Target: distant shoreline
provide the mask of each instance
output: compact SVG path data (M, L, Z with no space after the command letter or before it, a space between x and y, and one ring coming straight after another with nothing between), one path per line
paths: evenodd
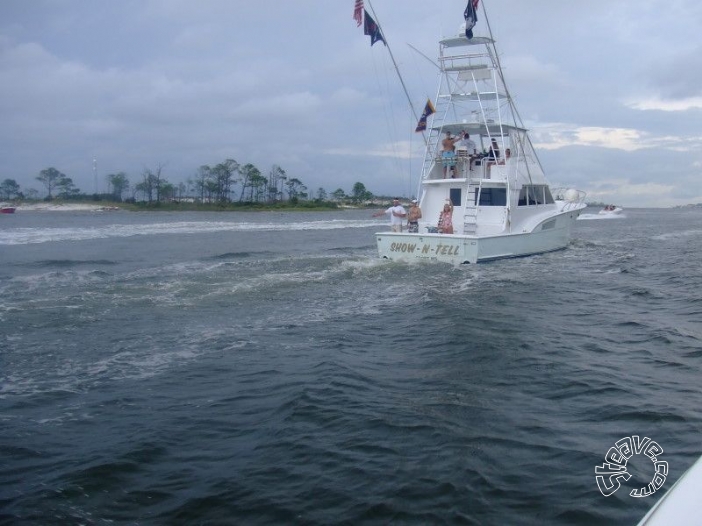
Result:
M240 203L236 202L223 204L215 203L206 204L186 202L162 203L158 204L113 202L101 201L23 201L19 202L5 201L0 201L0 207L10 207L15 208L17 212L53 212L58 211L77 212L81 211L90 212L124 211L131 212L141 211L146 212L257 212L283 211L290 212L314 212L349 210L368 210L388 207L391 198L378 198L372 201L361 204L329 202L302 201L295 204L286 202L272 203ZM702 208L702 203L679 205L662 208L681 209ZM601 208L605 205L596 203L588 203L588 208Z
M14 207L17 212L54 212L59 211L74 212L78 211L95 212L120 211L169 212L177 211L212 212L245 212L286 211L290 212L331 211L354 209L376 208L383 205L376 204L362 205L305 202L296 204L280 203L269 204L263 203L229 203L225 205L219 204L174 203L160 204L102 202L98 201L88 202L54 201L40 202L1 203L0 205Z

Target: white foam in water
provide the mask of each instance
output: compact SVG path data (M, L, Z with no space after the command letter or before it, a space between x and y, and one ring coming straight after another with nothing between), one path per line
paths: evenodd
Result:
M627 218L625 214L601 214L581 214L578 218L578 220L606 220L623 219Z
M142 236L168 234L191 234L229 231L233 232L324 230L346 229L353 228L366 228L377 224L377 221L349 220L318 221L283 223L220 222L178 222L128 225L124 224L117 224L100 227L78 228L20 228L8 229L0 231L0 245L20 245L36 243L76 241L122 237Z
M683 230L685 231L667 233L655 236L651 239L657 240L680 239L688 237L694 237L702 234L702 230L693 229L691 230Z
M197 345L185 342L180 349L161 349L152 347L147 350L133 349L122 350L93 362L67 359L53 367L38 371L33 369L25 376L14 375L0 376L0 400L12 395L27 395L45 392L58 391L78 393L104 381L116 381L151 378L162 373L172 367L181 367L195 359L202 354Z

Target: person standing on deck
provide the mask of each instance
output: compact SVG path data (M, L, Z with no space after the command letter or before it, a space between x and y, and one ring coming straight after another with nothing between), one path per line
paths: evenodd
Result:
M472 171L472 164L474 159L477 158L477 146L475 142L471 139L469 133L463 130L461 134L461 138L456 144L457 148L465 149L467 157L469 158L469 170Z
M373 214L373 217L379 217L385 214L390 215L391 224L391 228L393 232L401 233L404 220L407 215L405 208L400 205L399 198L394 198L392 206L383 211Z
M408 232L413 233L418 233L419 230L418 221L422 216L422 212L417 200L413 199L411 202L410 208L407 215L408 225Z
M446 136L442 141L442 156L443 174L443 178L447 178L447 169L450 169L452 173L452 178L455 178L456 155L455 154L455 143L460 139L457 137L452 137L450 131L446 131Z
M496 138L493 137L491 140L491 146L489 150L487 155L488 161L496 162L500 157L500 151L497 142Z
M477 154L477 146L475 142L471 139L469 133L463 130L460 141L459 139L456 144L457 147L466 149L469 156L473 156Z
M490 179L491 177L491 165L498 164L500 157L500 151L497 142L496 138L493 137L491 140L491 146L488 152L487 157L487 178Z
M438 232L442 234L453 234L454 232L452 220L453 218L453 205L451 201L447 199L447 201L444 205L443 209L440 213L438 224Z

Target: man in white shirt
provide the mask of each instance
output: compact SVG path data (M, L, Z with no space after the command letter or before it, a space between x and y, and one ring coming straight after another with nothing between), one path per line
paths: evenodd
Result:
M399 198L394 198L392 206L383 211L373 214L373 217L379 217L385 214L390 214L391 228L393 232L402 232L402 226L407 214L405 208L400 205Z
M469 134L465 131L461 131L461 138L456 144L457 148L459 148L459 156L461 151L467 152L462 155L466 155L469 159L469 170L473 171L472 170L472 164L473 160L477 157L477 147L475 142L471 140Z
M469 156L474 156L477 152L477 148L476 143L472 140L467 132L463 131L461 139L456 143L457 148L462 148L467 150Z

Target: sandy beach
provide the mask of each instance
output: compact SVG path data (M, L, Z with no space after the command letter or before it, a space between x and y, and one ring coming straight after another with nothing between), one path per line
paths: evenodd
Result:
M40 202L42 203L22 204L16 205L8 203L0 203L0 207L10 206L15 208L16 212L37 211L92 211L98 211L119 210L119 207L109 206L104 206L93 204L61 203Z

